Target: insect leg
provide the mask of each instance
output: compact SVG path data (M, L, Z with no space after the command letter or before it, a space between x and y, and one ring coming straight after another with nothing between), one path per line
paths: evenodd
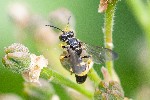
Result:
M87 55L82 57L80 58L90 58L92 56L89 55Z

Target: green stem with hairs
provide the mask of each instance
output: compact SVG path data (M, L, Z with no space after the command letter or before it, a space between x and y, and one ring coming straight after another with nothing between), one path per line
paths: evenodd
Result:
M87 97L91 99L93 97L93 93L91 91L87 90L81 85L73 82L67 78L55 71L49 68L44 68L41 73L41 77L47 79L51 79L49 78L53 77L52 81L53 81L60 84L61 85L63 85L71 88L81 93Z
M112 0L110 1L112 2L108 1L108 5L107 9L105 13L105 16L104 21L105 19L104 24L105 22L104 27L104 36L105 48L111 49L112 51L113 47L113 41L112 36L113 26L113 22L115 10L116 4L118 0ZM108 70L108 71L112 77L112 74L114 70L113 65L113 61L108 61L106 62L106 66Z

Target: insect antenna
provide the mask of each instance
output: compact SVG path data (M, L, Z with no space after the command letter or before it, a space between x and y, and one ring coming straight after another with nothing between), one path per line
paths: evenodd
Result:
M47 26L52 27L61 31L61 32L65 32L63 30L55 26L51 25L44 25Z
M69 25L70 20L71 16L69 16L67 25Z
M69 16L67 25L66 26L65 30L66 32L70 31L69 27L69 23L71 16Z

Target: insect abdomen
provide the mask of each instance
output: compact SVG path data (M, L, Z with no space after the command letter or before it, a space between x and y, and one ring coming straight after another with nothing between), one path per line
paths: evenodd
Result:
M76 82L79 84L81 84L85 82L87 77L87 73L86 75L82 76L75 75L76 79Z

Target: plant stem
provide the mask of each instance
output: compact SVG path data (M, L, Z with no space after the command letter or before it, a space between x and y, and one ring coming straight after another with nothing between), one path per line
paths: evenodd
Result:
M73 82L62 75L55 71L49 68L44 68L41 73L41 77L48 79L50 79L50 77L53 77L54 79L52 81L56 82L62 85L64 85L73 89L81 93L87 97L91 99L93 97L93 93L88 90L87 90L81 85Z
M104 27L104 36L105 48L111 49L112 51L113 47L113 41L112 37L113 25L113 20L115 11L115 7L118 0L112 0L110 1L112 2L108 1L108 5L107 9L105 13L105 17L104 20L105 20L104 24L105 22ZM106 62L106 66L108 70L108 71L110 74L111 77L114 69L113 66L113 61L108 61Z
M99 83L100 83L101 79L98 75L94 69L95 68L91 68L90 73L89 71L88 76L94 83L96 87Z

